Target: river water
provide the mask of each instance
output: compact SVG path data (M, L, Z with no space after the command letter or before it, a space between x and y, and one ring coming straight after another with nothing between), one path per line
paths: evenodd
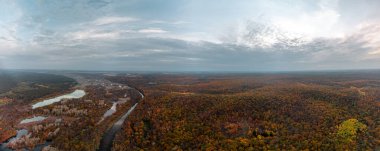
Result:
M126 119L136 107L138 104L137 102L135 105L130 108L126 114L125 114L108 130L106 132L103 136L102 140L101 141L100 147L99 147L98 151L110 151L112 147L113 139L115 138L116 134L122 127L122 125Z
M103 121L108 117L115 113L116 111L116 109L118 102L114 102L111 108L105 112L103 116L99 122L96 124L99 124Z
M74 92L56 97L54 98L44 100L40 102L36 103L32 105L32 109L36 109L37 108L42 107L53 104L54 103L62 101L64 99L77 99L82 97L86 94L84 90L75 90ZM28 134L28 130L24 129L22 129L17 131L17 135L15 137L11 138L7 141L0 145L0 151L12 151L12 150L6 147L8 143L16 140ZM32 118L28 118L21 121L20 124L25 124L33 122L42 121L46 119L48 117L40 116L35 116ZM40 150L45 146L49 145L52 142L46 142L43 144L37 145L35 149L33 150Z
M34 122L42 121L46 119L46 117L42 116L35 116L32 118L25 119L20 122L20 124L25 124L29 123Z
M53 104L54 103L62 101L64 99L77 99L82 97L86 94L84 90L75 90L75 91L69 94L67 94L53 98L42 101L37 103L33 105L32 104L32 109L36 109L37 108L42 107Z
M27 135L28 134L28 130L24 129L20 129L22 130L17 130L17 134L16 136L11 138L2 144L1 143L0 150L3 151L12 151L11 149L7 148L8 143L9 143L18 139L22 137L23 136Z
M139 104L137 103L136 103L121 117L120 118L117 122L115 122L111 128L106 131L101 140L100 145L98 151L111 151L112 147L112 144L117 132L120 130L121 130L123 124L126 119L132 112L136 107ZM141 92L139 92L143 100L144 96Z

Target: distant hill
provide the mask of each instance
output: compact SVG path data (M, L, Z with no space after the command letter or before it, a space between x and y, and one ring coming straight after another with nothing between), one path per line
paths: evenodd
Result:
M17 85L17 82L9 75L4 73L0 73L0 93L4 93L8 91Z
M10 71L0 71L0 97L6 97L14 99L18 101L32 100L38 98L58 92L67 90L76 84L75 80L64 76L51 74L41 73Z

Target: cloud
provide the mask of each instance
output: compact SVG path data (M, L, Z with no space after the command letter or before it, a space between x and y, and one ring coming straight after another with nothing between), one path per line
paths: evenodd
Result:
M338 37L344 35L342 29L338 29L334 27L339 23L340 14L333 9L324 8L324 9L315 12L302 14L299 16L291 18L277 17L272 19L273 24L281 30L286 31L290 34L300 35L310 39L318 37Z
M171 21L157 20L154 20L150 21L150 23L155 24L168 24L179 25L184 24L188 24L191 22L184 21L178 20L180 21Z
M69 38L80 40L85 39L103 39L108 40L120 38L123 33L129 32L131 31L122 31L124 30L118 31L110 31L92 30L86 30L82 31L77 31L68 33L66 36Z
M0 57L4 66L15 68L79 69L96 70L173 70L236 71L308 70L313 69L375 68L380 66L380 21L375 19L366 17L365 22L358 17L353 20L347 19L347 14L353 15L342 10L341 1L315 1L311 2L297 1L245 1L233 2L224 0L211 6L205 5L203 1L195 1L187 2L179 1L160 4L163 8L158 8L149 1L119 1L92 0L88 2L42 2L38 5L14 4L15 10L21 11L11 18L0 16L2 22L0 30ZM291 10L288 6L295 6Z
M129 17L122 17L114 16L111 16L107 17L102 17L97 19L92 22L95 25L101 25L116 24L125 23L135 21L139 20L138 19Z
M277 42L269 47L253 47L238 43L230 42L216 43L208 41L193 41L186 39L155 36L156 37L148 37L141 35L130 36L129 34L137 34L133 32L124 32L114 33L118 30L111 31L107 34L101 35L107 31L93 31L91 30L84 32L79 31L71 33L73 37L56 37L50 40L61 42L55 44L48 48L41 45L30 47L25 51L16 54L10 55L5 60L9 65L18 66L39 66L48 68L53 66L58 69L69 69L73 68L93 70L103 69L108 70L182 70L190 71L192 70L213 71L255 71L292 70L329 69L339 69L353 67L359 68L376 67L373 64L380 56L369 54L375 50L376 46L370 45L371 41L370 35L376 35L372 29L378 25L375 24L354 32L355 34L342 38L318 38L308 42L297 45L291 45L285 40ZM266 28L259 27L255 30L252 25L249 29L261 33L266 33L259 31ZM261 40L257 38L255 39L249 38L249 40ZM80 36L74 39L73 35ZM118 35L116 39L113 34ZM40 60L35 63L35 59ZM54 61L56 63L48 63Z
M148 28L146 29L141 29L137 31L140 33L149 33L147 34L151 33L156 34L162 33L164 33L168 32L159 28Z

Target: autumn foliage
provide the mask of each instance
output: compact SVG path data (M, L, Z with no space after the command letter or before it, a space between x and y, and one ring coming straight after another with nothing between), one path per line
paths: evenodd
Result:
M377 104L380 97L378 93L380 85L376 76L370 74L366 75L348 74L337 75L331 74L317 75L313 74L307 75L292 74L250 75L237 75L142 75L135 77L108 77L113 81L123 83L131 83L144 90L146 97L138 106L125 123L123 131L118 134L114 143L114 150L246 150L347 150L371 150L380 147L380 120L380 108Z

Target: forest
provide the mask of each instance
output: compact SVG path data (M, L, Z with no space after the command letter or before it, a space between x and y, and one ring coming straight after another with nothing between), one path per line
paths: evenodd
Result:
M74 79L69 78L61 75L48 74L32 72L20 71L0 71L0 97L4 98L8 98L16 101L22 103L22 102L27 103L36 99L55 93L64 91L72 87L77 84Z
M8 101L0 106L0 143L6 143L6 148L1 147L0 149L23 150L78 150L93 151L99 148L101 138L110 127L133 105L142 98L136 90L120 84L111 83L102 79L102 74L77 74L85 79L79 83L74 79L65 76L52 74L28 73L16 73L7 75L16 81L16 85L5 92L3 97L0 97L1 100L6 100ZM79 89L84 90L85 96L78 98L66 98L52 104L32 109L31 104L68 93ZM14 140L7 142L11 138L16 136L16 132L21 130L27 130L26 134ZM28 119L33 117L44 117L39 121L33 121L26 123L22 123L23 119ZM115 110L111 115L104 117L106 112L117 102ZM28 95L27 91L34 95Z
M16 127L14 126L18 121L17 120L23 116L28 115L26 105L38 99L45 98L43 97L53 96L60 93L68 91L71 88L76 84L75 80L64 76L51 74L41 73L22 71L5 71L1 70L0 73L0 142L4 141L10 137L16 134Z
M76 73L68 77L51 74L30 73L4 74L2 76L12 79L9 85L3 89L9 91L2 93L0 108L0 136L2 142L16 135L16 130L24 129L28 130L28 134L8 144L8 148L16 150L28 149L32 150L42 146L47 150L76 150L91 151L98 150L105 135L115 122L135 105L134 109L124 122L120 123L122 127L112 140L112 151L137 150L380 150L380 71L356 71L354 72L300 72L278 73L142 73L128 74L120 73L111 75L99 73ZM73 91L75 89L83 89L86 93L83 97L75 99L66 99L50 105L32 109L31 104L41 100ZM21 124L20 120L36 116L42 116L47 118L41 121ZM116 102L116 111L108 117L104 118L105 113L109 111ZM25 95L25 90L37 92L32 95Z
M275 150L375 150L380 149L380 72L327 72L323 73L240 74L171 74L150 74L127 77L123 75L116 77L107 77L111 81L130 84L143 90L146 97L124 124L123 131L117 134L113 147L114 151L125 150Z
M12 88L16 86L16 82L12 79L12 77L4 73L0 72L0 84L1 82L0 89L0 94L8 91Z

